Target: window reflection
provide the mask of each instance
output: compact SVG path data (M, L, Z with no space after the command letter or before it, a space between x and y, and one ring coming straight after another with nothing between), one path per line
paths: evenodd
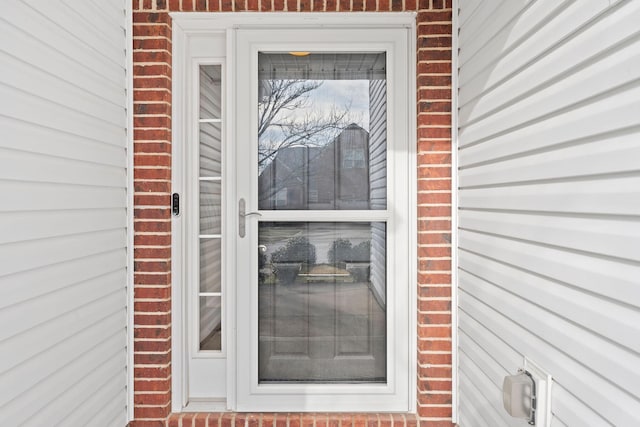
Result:
M263 210L362 210L386 208L386 58L385 53L314 53L302 58L280 53L259 53L259 60L258 151L259 193L259 208Z
M386 322L385 223L259 223L259 377L261 382L386 382Z

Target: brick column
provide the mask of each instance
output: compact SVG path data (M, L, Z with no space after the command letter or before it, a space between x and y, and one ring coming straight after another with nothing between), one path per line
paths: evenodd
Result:
M418 413L422 425L432 427L451 426L452 405L451 274L451 157L452 153L451 136L451 29L452 21L451 0L421 0L419 4L417 52L418 126L418 284Z
M171 223L170 202L171 180L171 25L167 12L141 11L141 5L134 1L133 57L134 65L134 266L134 416L139 425L162 425L170 412L171 384L171 287ZM144 1L144 6L151 2Z

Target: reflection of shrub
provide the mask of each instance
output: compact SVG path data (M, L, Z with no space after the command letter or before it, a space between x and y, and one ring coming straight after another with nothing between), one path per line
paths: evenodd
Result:
M346 239L340 238L333 241L331 247L328 252L327 255L329 262L333 264L337 264L347 262L369 262L370 258L370 252L371 242L368 240L353 246L351 242Z
M267 256L261 248L259 248L258 251L258 279L260 284L264 284L266 277L266 275L263 270L266 266L267 260Z
M334 264L341 263L350 258L352 250L352 242L346 239L340 238L333 241L331 247L328 252L327 255L329 263Z
M271 259L273 263L306 263L311 265L316 263L316 250L314 245L312 245L306 237L298 236L289 239L284 247L281 247L272 254Z
M294 282L297 276L300 271L300 263L274 263L274 273L280 283L285 284L289 284Z
M364 241L353 247L351 261L369 262L370 260L371 243L369 239L368 241Z
M271 257L275 273L279 282L286 284L294 282L303 264L307 265L314 265L316 262L316 250L314 245L312 245L306 237L299 236L288 239L285 245L274 252Z

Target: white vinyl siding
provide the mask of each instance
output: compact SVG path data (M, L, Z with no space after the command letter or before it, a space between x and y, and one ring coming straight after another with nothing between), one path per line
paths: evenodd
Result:
M42 2L7 0L0 7L0 192L0 354L0 419L3 425L125 425L127 421L127 330L126 298L127 272L127 113L125 37L126 18L124 1L48 1Z
M369 137L369 162L370 176L369 180L371 209L386 209L387 187L387 143L386 139L387 133L387 85L386 80L374 80L370 82L369 95L371 108L370 115L370 121L371 127ZM370 278L376 297L381 304L386 304L386 278L385 263L386 255L386 229L382 223L372 223L371 259L380 260L371 264Z
M524 356L534 361L554 377L551 426L616 426L637 425L640 407L640 175L640 1L476 1L460 0L459 30L458 169L459 185L459 284L459 426L525 426L527 421L511 418L502 407L501 387L504 376L523 366Z

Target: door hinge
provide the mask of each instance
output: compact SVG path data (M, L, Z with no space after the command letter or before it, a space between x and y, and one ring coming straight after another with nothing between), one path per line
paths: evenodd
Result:
M180 212L180 198L179 193L173 193L172 196L172 203L171 201L172 209L172 214L175 216L179 216Z

